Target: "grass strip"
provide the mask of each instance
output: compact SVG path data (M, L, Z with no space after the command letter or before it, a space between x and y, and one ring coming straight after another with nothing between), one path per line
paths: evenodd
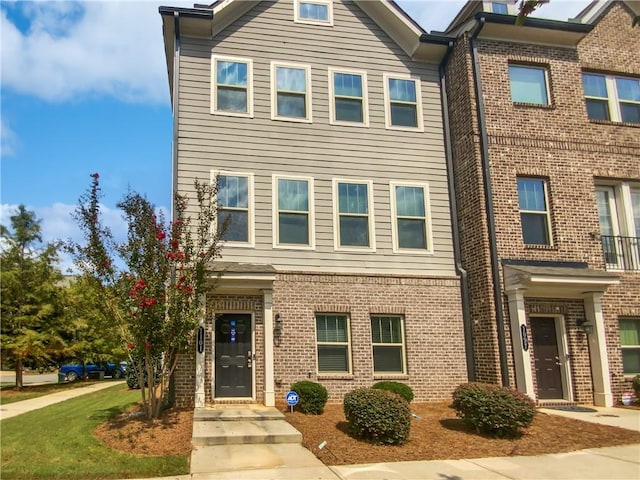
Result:
M4 420L0 423L1 457L2 480L21 479L105 479L181 475L189 472L189 455L152 457L132 455L110 449L93 436L93 431L98 425L140 400L140 391L131 391L121 384L110 388L78 397L47 407Z
M70 383L60 383L33 385L25 384L21 390L15 390L15 383L11 383L7 385L0 385L0 404L8 404L46 395L69 389L85 387L98 382L84 381L77 381Z

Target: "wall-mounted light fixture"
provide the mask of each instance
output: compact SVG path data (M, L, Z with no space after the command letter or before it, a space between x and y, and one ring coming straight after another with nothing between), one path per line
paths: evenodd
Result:
M280 346L282 337L283 327L283 320L278 312L274 317L275 322L274 327L273 333L274 335L274 343L276 346Z
M587 335L592 334L594 330L594 325L590 322L586 320L583 320L578 322L578 326L583 333Z

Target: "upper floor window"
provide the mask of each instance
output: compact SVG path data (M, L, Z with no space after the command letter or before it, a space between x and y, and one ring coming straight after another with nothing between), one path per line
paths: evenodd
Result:
M403 318L399 316L387 316L375 315L371 317L371 325L373 356L374 373L383 373L402 374L406 372L405 365L405 347L403 327Z
M633 184L624 182L607 185L596 185L596 200L600 229L600 233L604 256L607 269L635 271L640 271L640 184Z
M342 70L329 68L329 89L331 102L330 107L331 112L330 123L351 125L368 126L367 92L367 79L366 72Z
M545 180L537 178L518 178L517 181L520 214L523 240L526 245L552 245L551 239L550 216L548 200L547 183Z
M305 65L289 64L284 63L272 62L271 67L272 101L272 119L277 119L307 122L311 122L311 94L310 67Z
M347 374L351 372L351 352L349 326L349 317L345 314L316 314L316 323L317 363L319 373L338 373Z
M274 218L274 229L275 239L274 246L314 247L313 208L313 180L309 178L285 177L274 176L275 207Z
M411 251L413 253L422 251L426 253L430 248L430 233L428 197L428 186L423 184L403 184L391 182L390 187L392 212L394 251L403 250Z
M512 102L517 103L524 103L538 105L549 105L547 70L542 67L522 65L509 65L509 76Z
M335 248L354 248L371 250L375 249L373 234L373 206L371 196L372 182L360 182L334 179L334 204L335 214L334 218Z
M294 0L294 21L300 23L304 23L333 26L333 7L332 0Z
M393 75L384 73L385 120L387 128L415 130L422 130L423 126L421 98L421 89L420 80L412 78L407 75Z
M493 13L502 14L508 14L508 7L506 3L498 2L491 2L491 6L492 10Z
M589 119L633 123L640 123L640 79L590 73L583 73L583 85L588 115Z
M623 373L626 375L633 375L640 374L640 318L619 318L620 343L621 347L623 364Z
M252 60L212 55L212 68L211 113L253 117L252 80Z
M218 188L217 196L218 208L218 216L217 221L218 229L225 228L222 232L222 239L232 244L238 244L253 245L253 174L240 174L221 172L216 177Z

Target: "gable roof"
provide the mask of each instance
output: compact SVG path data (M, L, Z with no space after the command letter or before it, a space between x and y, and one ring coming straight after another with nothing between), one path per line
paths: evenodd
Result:
M594 0L589 4L572 20L584 23L589 23L593 24L597 23L606 12L611 5L620 0ZM640 1L621 1L621 3L625 5L636 15L640 15Z

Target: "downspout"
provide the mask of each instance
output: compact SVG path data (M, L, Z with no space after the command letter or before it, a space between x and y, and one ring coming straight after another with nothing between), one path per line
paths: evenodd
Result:
M504 328L504 315L500 285L500 276L495 227L495 215L492 198L492 186L485 113L478 55L477 37L485 24L485 18L480 16L478 25L470 37L470 41L472 65L476 102L478 125L480 132L480 142L484 192L488 227L492 280L494 286L493 290L496 315L497 333L500 362L502 385L509 386L509 380L506 342Z
M171 218L175 220L174 216L176 213L176 197L178 190L178 124L179 102L179 87L180 47L180 38L179 15L178 11L173 11L174 23L174 52L173 65L172 88L173 132L172 161L172 207Z
M450 201L451 219L455 268L461 280L460 284L462 305L467 372L468 380L475 381L475 364L473 334L473 325L471 315L467 272L462 265L461 254L460 236L458 220L456 191L455 187L450 126L446 77L445 72L447 64L454 47L454 41L450 41L445 55L439 66L440 87L445 143L445 152L447 167L447 178Z

